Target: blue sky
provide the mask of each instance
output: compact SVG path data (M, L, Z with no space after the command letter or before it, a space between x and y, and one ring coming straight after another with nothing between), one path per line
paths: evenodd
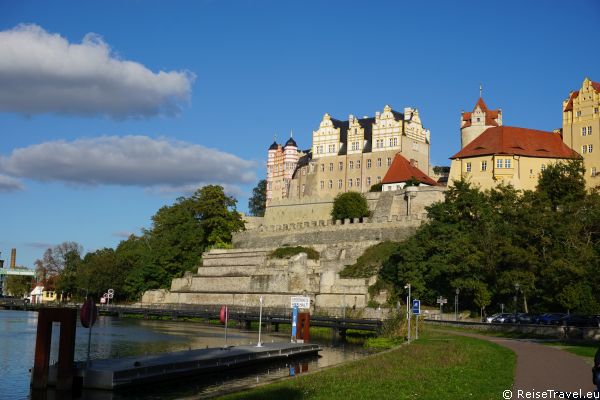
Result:
M504 124L548 130L561 127L561 102L587 77L600 81L598 42L600 21L600 1L513 1L491 2L431 1L296 1L0 1L0 251L6 260L12 247L17 247L17 263L31 267L47 247L74 239L88 251L117 245L128 233L139 233L158 209L205 183L222 183L238 200L239 209L245 211L250 190L265 174L265 154L276 133L281 140L292 130L301 148L310 147L311 135L325 112L343 120L350 114L371 116L387 104L401 111L406 106L418 107L425 126L431 130L431 162L437 165L449 165L448 157L459 149L459 119L461 110L472 110L482 82L487 106L502 108Z

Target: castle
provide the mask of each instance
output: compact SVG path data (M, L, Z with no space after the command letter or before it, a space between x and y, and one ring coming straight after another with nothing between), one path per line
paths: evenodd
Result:
M312 307L334 314L350 307L369 312L368 303L385 303L386 293L368 293L376 278L342 278L339 273L348 265L354 263L367 247L385 240L400 241L412 235L427 218L426 206L443 199L446 188L430 178L429 152L430 132L423 127L417 110L408 107L401 114L387 105L381 113L376 113L375 118L350 116L346 121L336 120L326 113L315 132L311 148L301 152L291 136L284 145L273 143L268 151L267 176L267 205L264 217L250 217L245 231L234 234L232 250L213 249L205 253L197 272L173 280L170 290L155 290L144 293L142 303L224 304L242 306L257 305L260 297L271 307L289 307L290 296L301 294L311 297ZM461 150L452 157L450 179L468 179L485 189L504 181L522 189L534 189L539 174L549 163L581 157L573 148L581 150L587 171L586 182L593 186L600 160L598 155L600 120L598 113L600 85L586 79L580 91L572 93L563 105L563 131L549 132L503 125L502 110L489 109L481 96L472 111L461 114ZM364 192L372 215L367 218L332 222L330 213L335 195L352 190ZM303 253L289 259L275 259L270 256L272 250L280 246L309 246L319 252L319 260L310 260ZM369 192L370 186L377 183L382 183L382 191ZM419 186L405 186L404 182L417 178Z
M292 136L283 146L275 142L269 147L267 162L267 207L286 199L299 200L307 197L328 199L335 197L338 193L350 191L368 192L373 185L381 182L398 152L414 166L429 174L430 131L424 128L417 109L407 108L401 113L386 105L382 112L376 112L375 117L358 118L352 115L343 121L333 118L327 112L321 121L317 130L312 132L312 145L310 149L301 152Z
M490 110L480 96L472 112L463 112L461 116L461 150L451 157L450 184L455 180L465 179L486 190L501 183L510 184L518 189L534 190L541 172L550 164L575 159L584 159L586 187L590 188L600 183L596 179L600 161L600 156L598 152L600 127L600 84L585 78L581 89L570 93L568 99L563 102L563 127L552 132L519 127L504 126L502 122L502 110Z

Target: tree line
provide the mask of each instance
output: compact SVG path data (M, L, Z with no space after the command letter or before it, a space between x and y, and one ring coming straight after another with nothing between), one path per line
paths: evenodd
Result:
M522 191L506 185L483 191L466 181L457 182L446 192L445 201L434 204L428 208L429 222L418 230L416 234L400 244L397 250L383 265L379 273L380 280L393 291L392 299L399 300L406 295L405 284L411 283L414 296L435 307L438 296L448 297L450 306L457 288L460 292L459 301L461 308L481 311L499 311L503 303L505 311L566 311L592 314L600 312L600 292L596 290L600 285L600 194L598 189L586 191L582 161L553 164L542 172L535 191Z
M174 204L160 208L152 218L151 228L142 230L141 235L132 235L120 242L116 248L105 248L83 254L81 246L75 242L67 242L46 250L42 258L36 261L36 272L45 286L58 292L78 298L89 296L99 299L110 287L114 289L116 298L122 300L138 300L145 290L169 287L172 279L180 277L187 271L195 271L201 259L202 253L211 247L226 248L231 246L232 233L244 229L244 223L240 214L236 209L236 199L226 195L222 187L217 185L208 185L199 189L191 196L178 198Z

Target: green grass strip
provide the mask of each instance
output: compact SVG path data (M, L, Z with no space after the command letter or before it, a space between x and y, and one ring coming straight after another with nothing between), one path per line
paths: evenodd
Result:
M325 400L376 399L434 399L438 400L451 399L461 399L496 400L501 398L502 391L512 387L516 358L515 354L508 349L487 341L445 333L429 332L409 345L405 345L356 361L310 374L304 375L222 397L224 399L321 399Z

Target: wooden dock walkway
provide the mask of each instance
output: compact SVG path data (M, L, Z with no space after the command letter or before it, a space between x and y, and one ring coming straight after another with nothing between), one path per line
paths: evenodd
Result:
M318 354L321 349L318 344L305 344L281 342L279 343L264 343L261 347L251 346L237 346L201 349L145 356L134 356L116 359L93 360L87 368L85 362L77 362L77 375L83 379L83 388L111 390L149 383L155 383L167 380L173 380L194 375L199 375L237 368L256 365L277 360L293 358Z

